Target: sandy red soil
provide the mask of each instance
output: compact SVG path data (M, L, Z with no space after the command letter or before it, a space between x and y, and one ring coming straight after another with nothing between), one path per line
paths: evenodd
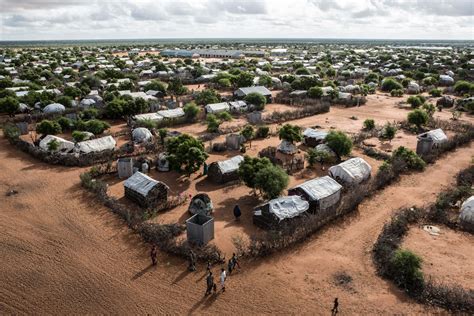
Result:
M435 236L431 235L420 227L416 226L411 228L401 247L411 250L423 258L422 269L425 275L447 284L460 284L467 289L474 290L474 268L472 264L474 260L474 253L473 249L474 241L474 236L468 233L455 231L445 226L438 226L441 230L440 236Z

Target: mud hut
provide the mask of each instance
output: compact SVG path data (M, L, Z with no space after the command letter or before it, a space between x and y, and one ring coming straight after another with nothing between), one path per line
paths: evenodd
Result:
M265 229L275 229L294 218L305 215L309 208L309 203L299 196L287 196L281 197L269 201L259 206L254 209L253 222L258 227Z
M303 143L307 146L311 147L315 147L320 144L322 144L325 140L325 139L328 134L326 131L320 131L310 128L308 128L304 130L303 135L304 138Z
M421 156L424 156L429 154L440 146L448 140L446 135L442 129L436 129L417 135L417 144L416 153Z
M314 179L305 182L295 187L288 190L288 195L298 195L310 203L309 211L313 213L324 213L334 209L339 203L341 196L342 186L328 175L323 177Z
M474 196L471 196L461 205L459 219L461 226L465 229L470 231L474 231Z
M187 239L189 243L200 245L204 245L214 238L214 220L212 217L201 214L196 214L189 218L186 222Z
M165 184L159 181L155 180L148 176L140 172L136 172L124 182L125 196L131 200L135 202L141 206L147 208L155 207L160 205L166 202L168 197L169 187Z
M357 157L358 158L353 158L336 165L329 168L328 174L334 179L341 184L346 186L355 185L359 184L366 180L370 178L371 174L371 167L364 159Z
M224 183L235 180L239 179L238 170L240 164L244 159L242 155L238 155L234 157L227 160L214 162L209 165L208 177L215 183Z
M212 213L213 209L213 205L209 195L208 195L204 193L199 193L192 198L190 204L188 208L188 211L192 214L202 214L208 216Z

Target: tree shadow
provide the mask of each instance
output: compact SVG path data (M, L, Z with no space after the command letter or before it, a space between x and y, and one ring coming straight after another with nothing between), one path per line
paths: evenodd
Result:
M151 263L150 265L146 267L140 271L135 274L131 279L133 281L134 281L141 277L148 272L151 271L154 267Z

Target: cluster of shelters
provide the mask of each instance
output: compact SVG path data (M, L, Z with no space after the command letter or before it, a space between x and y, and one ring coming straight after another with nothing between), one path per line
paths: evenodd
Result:
M84 154L97 153L110 152L114 151L116 144L115 139L111 136L107 136L99 138L82 141L75 144L75 143L53 135L46 135L39 143L39 147L46 151L51 151L50 143L53 141L57 144L56 149L53 151L60 153L73 153Z

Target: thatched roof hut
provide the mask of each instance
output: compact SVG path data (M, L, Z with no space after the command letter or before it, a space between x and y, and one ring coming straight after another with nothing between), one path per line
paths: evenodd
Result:
M253 222L255 225L264 229L272 229L277 228L282 224L292 219L306 214L309 208L309 203L299 196L286 196L284 197L280 197L269 201L259 206L254 209Z
M131 200L143 207L149 208L158 206L166 202L168 197L169 187L162 182L155 180L148 176L140 172L136 172L124 182L125 196Z
M231 181L237 180L239 178L238 173L238 169L240 164L244 159L242 155L238 155L234 157L223 161L212 162L209 166L208 172L208 176L213 182L218 183L225 183Z

